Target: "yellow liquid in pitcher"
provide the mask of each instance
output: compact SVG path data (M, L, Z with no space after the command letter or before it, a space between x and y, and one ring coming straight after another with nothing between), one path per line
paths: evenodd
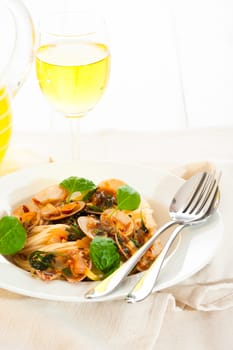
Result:
M102 44L82 42L80 43L66 43L62 44L41 46L38 50L36 56L36 66L37 76L41 90L53 106L55 106L56 110L62 112L65 116L76 117L82 116L92 109L101 97L106 87L108 81L110 68L110 57L108 48Z
M5 87L0 87L0 162L1 162L5 154L8 147L11 135L12 127L12 114L10 104L10 100Z

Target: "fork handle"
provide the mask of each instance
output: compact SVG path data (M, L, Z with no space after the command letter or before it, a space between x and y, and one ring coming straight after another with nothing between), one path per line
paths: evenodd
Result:
M94 287L89 290L84 296L89 299L94 299L102 297L108 294L113 291L130 272L141 258L144 254L161 234L166 230L173 225L178 223L175 221L170 221L159 228L151 238L131 256L132 257L128 260L109 276L101 282Z
M142 278L137 282L129 294L127 295L126 300L127 302L132 303L144 300L144 299L150 295L153 290L154 287L158 277L165 258L169 249L177 236L180 232L186 225L184 224L180 224L180 225L176 227L176 228L169 237L161 253L150 267L144 274Z

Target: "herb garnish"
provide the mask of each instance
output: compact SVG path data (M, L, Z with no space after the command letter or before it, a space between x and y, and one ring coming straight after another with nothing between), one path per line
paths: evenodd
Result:
M105 277L112 273L114 271L119 267L120 263L120 255L116 244L115 241L110 238L106 237L102 237L98 236L93 239L90 245L90 256L92 261L96 268L105 274Z
M84 178L73 176L70 177L65 179L59 184L68 191L69 195L67 199L67 201L70 201L71 199L72 194L75 192L80 192L82 195L82 197L86 196L89 192L94 190L96 189L96 185L90 180Z
M96 213L102 213L103 211L103 209L94 205L87 204L89 205L86 206L89 211Z
M55 261L55 255L52 253L41 251L35 251L31 253L29 257L29 262L31 266L37 270L42 271L46 270L47 268L52 267L52 263L56 262Z
M70 229L69 227L67 230L69 233L67 239L69 241L77 241L75 240L80 239L84 237L85 235L78 226L79 225L70 225Z
M140 203L141 200L140 195L135 189L127 185L124 185L119 187L116 194L117 202L117 209L122 210L135 210L139 207Z
M71 278L72 277L72 273L70 268L68 267L66 267L62 269L62 272L66 277Z
M141 246L140 242L136 239L132 238L129 239L134 243L135 247L139 248Z
M9 255L17 253L18 251L22 249L25 243L26 239L26 230L17 218L13 216L5 216L0 219L0 254Z
M143 215L142 214L142 210L140 214L141 218L141 228L144 233L148 233L149 231L144 222Z

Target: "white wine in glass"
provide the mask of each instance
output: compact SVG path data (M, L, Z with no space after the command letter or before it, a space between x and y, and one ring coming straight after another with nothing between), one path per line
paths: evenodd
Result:
M110 68L110 52L107 43L106 35L103 21L98 17L87 12L66 12L52 15L51 14L47 21L43 20L40 31L39 43L36 54L36 69L38 81L42 92L53 107L65 117L70 119L71 126L70 145L70 159L75 160L79 159L79 151L78 118L85 116L96 104L100 99L106 88L109 76Z

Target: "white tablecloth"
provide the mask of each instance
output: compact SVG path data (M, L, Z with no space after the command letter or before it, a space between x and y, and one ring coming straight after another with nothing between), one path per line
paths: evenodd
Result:
M175 131L153 132L135 132L106 130L96 133L80 134L80 156L81 160L95 160L115 162L140 163L144 163L152 165L168 167L179 164L204 160L233 160L233 128L220 128L194 129ZM14 162L26 164L41 161L45 161L48 157L52 145L56 144L57 153L62 155L65 142L62 135L54 141L50 134L46 133L42 134L41 133L33 134L20 132L13 135L12 147L14 150ZM15 159L15 152L16 148L21 154L22 158ZM10 151L7 158L11 158L11 153ZM27 153L26 160L24 154Z
M233 235L231 235L231 215L230 198L233 193L233 129L208 129L151 133L139 133L104 131L97 134L81 135L81 159L99 160L137 164L145 164L165 169L182 169L183 164L209 160L223 171L221 186L222 198L220 207L225 227L224 238L211 264L187 281L182 288L175 287L152 296L142 303L131 305L119 301L103 304L83 304L77 305L33 299L1 290L0 295L1 314L0 319L0 344L2 349L20 349L24 350L45 349L120 349L142 349L205 350L232 349L233 291L233 260L232 256L233 246ZM43 138L43 144L41 135L29 135L21 133L15 135L11 147L0 172L11 171L37 163L48 161L48 148L49 136ZM218 286L222 291L221 298L215 297ZM195 297L204 289L205 293L200 294L200 298ZM174 305L177 300L179 308Z

